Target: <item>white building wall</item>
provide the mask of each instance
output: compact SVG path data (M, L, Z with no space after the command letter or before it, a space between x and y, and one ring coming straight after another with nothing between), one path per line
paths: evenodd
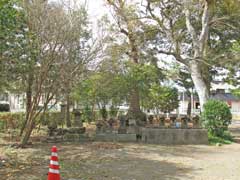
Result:
M10 111L13 112L21 112L25 111L24 101L24 97L23 93L22 95L13 94L9 94L9 99Z
M231 105L231 110L232 114L240 114L240 102L238 101L234 102L232 102Z
M179 104L179 114L187 114L188 102L189 101L180 101Z

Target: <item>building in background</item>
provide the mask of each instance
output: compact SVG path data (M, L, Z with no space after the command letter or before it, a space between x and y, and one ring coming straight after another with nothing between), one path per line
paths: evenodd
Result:
M240 98L235 96L231 93L231 90L235 88L234 87L220 81L215 81L212 85L210 98L220 100L226 102L229 106L231 110L233 117L233 119L240 119ZM2 93L4 94L0 94L0 111L20 112L24 112L26 108L25 102L26 98L24 94L20 94ZM187 92L181 91L183 92L179 92L179 108L176 110L172 112L172 114L187 115L187 113L189 106L189 102L191 102L191 115L199 115L200 113L200 105L198 97L193 91L189 97L186 93ZM50 108L55 111L60 111L61 108L59 103L54 104L55 102L54 100L49 103L48 108ZM127 104L121 104L123 105L119 106L120 111L128 112L128 108L129 108ZM42 107L44 98L42 96L39 106ZM148 111L145 112L149 114L154 114L154 111Z
M26 102L26 96L23 94L4 93L3 93L1 94L0 95L0 112L25 112L26 110L26 105L25 100ZM60 111L60 104L55 102L54 98L53 100L49 102L48 108L52 110ZM44 97L43 97L40 99L39 108L43 107L44 103Z
M233 116L233 119L240 119L240 98L236 96L231 93L231 90L235 87L220 81L214 81L216 82L212 83L212 86L210 94L210 99L214 99L219 100L226 102L229 106ZM181 114L186 115L189 106L189 102L191 102L191 113L192 115L196 114L200 114L200 105L198 97L196 94L197 93L192 93L190 97L186 95L187 94L183 91L184 92L180 92L179 96L180 100L179 108L178 110L179 114Z

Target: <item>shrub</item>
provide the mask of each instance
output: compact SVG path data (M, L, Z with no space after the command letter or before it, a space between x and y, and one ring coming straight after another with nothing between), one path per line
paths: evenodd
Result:
M0 115L0 123L2 124L1 127L2 131L4 129L15 129L20 127L23 121L25 116L24 113L20 112L15 113L5 112L1 112Z
M0 130L12 129L16 129L22 127L23 123L25 120L25 113L23 112L1 112L0 115ZM44 114L42 113L38 116L36 120L37 124L48 125L52 123L54 123L58 125L63 125L61 124L65 123L61 118L61 113L59 112L45 112ZM71 119L72 117L73 116L71 112Z
M110 118L111 116L112 118L117 116L118 112L118 108L113 106L112 104L109 111Z
M0 121L0 132L5 130L6 125L5 121Z
M61 125L65 123L64 119L62 119L61 114L61 112L44 112L46 113L41 113L37 119L38 123L42 124L43 125L47 125L47 126L52 124L53 123L57 125ZM72 112L71 114L71 120L72 118Z
M224 132L228 130L228 127L231 122L232 117L231 112L227 104L224 102L216 100L210 100L205 104L204 105L204 110L202 114L201 115L201 120L204 127L208 129L209 133L213 135L214 136L222 137L224 136Z
M105 106L103 106L100 110L101 117L105 120L107 119L108 115L108 113Z
M86 105L83 110L82 118L83 122L91 122L93 119L93 114L91 108L87 105Z
M9 112L10 111L10 107L9 104L0 104L0 112Z
M211 145L222 144L230 144L234 141L232 136L231 136L230 132L226 131L225 131L222 137L217 137L209 133L208 134L208 138L209 142Z

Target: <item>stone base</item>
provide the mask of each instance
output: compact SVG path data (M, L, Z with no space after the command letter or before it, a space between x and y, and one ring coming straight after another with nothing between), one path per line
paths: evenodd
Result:
M121 126L118 130L118 133L121 134L126 134L127 133L127 129L122 127Z
M63 141L72 142L80 142L91 141L91 139L87 136L83 134L72 134L68 133L63 136Z
M135 142L137 141L136 134L96 134L96 136L94 138L95 141L113 142Z
M130 134L138 134L136 133L137 131L135 126L130 126L128 127L127 128L127 133Z
M208 137L207 130L203 129L167 129L149 128L142 128L142 142L146 143L159 144L165 144L172 145L179 144L177 145L186 144L208 144Z
M69 133L76 134L74 133L79 134L84 134L86 130L86 128L84 127L73 127L68 129L68 133Z
M63 137L61 136L49 136L51 137L47 137L46 141L47 143L51 143L62 142L63 141Z

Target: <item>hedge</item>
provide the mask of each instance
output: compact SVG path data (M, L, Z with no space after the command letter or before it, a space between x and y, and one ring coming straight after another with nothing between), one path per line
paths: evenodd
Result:
M25 119L25 113L21 112L11 113L13 112L3 112L1 113L0 114L0 130L12 129L16 129L21 127ZM64 120L61 119L61 113L59 112L45 112L44 114L42 113L38 116L36 120L37 124L47 125L51 122L55 121L58 125L61 125L65 123ZM71 119L73 118L73 114L71 114Z

